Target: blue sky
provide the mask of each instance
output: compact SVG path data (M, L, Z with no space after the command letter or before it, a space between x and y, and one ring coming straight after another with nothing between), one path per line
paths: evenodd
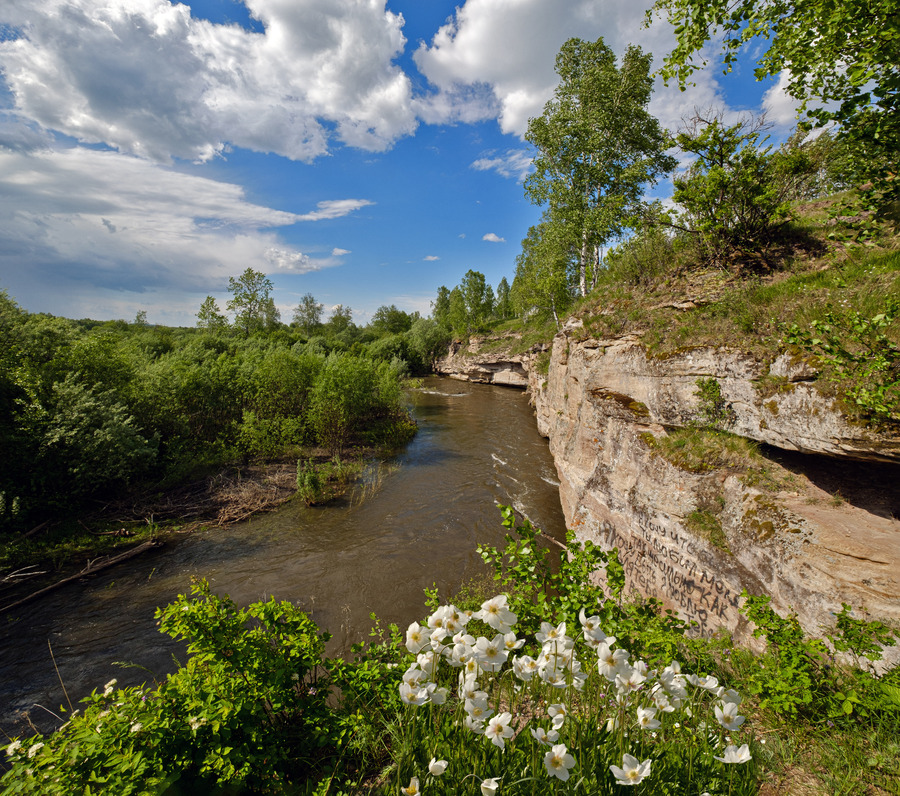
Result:
M0 285L26 309L70 317L131 319L143 309L151 322L191 326L206 294L226 305L228 277L251 267L270 276L284 321L306 292L327 306L348 305L361 325L383 304L428 314L438 285L454 286L469 268L483 272L491 284L513 277L520 241L541 215L521 190L530 155L523 138L528 118L539 114L555 88L554 57L565 39L603 39L620 54L630 42L654 53L657 66L673 42L667 22L641 27L648 3L614 0L208 0L180 5L164 0L5 0L0 11ZM660 86L650 107L670 129L695 106L768 112L776 133L788 130L794 110L776 82L755 83L750 52L736 73L724 78L715 67L702 72L688 93Z

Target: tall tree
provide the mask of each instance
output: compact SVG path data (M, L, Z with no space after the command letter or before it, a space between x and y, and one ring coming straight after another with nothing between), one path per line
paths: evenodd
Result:
M238 279L230 276L228 289L233 295L226 308L235 313L234 325L246 335L263 328L272 326L278 321L278 313L271 295L273 285L266 275L248 267Z
M450 297L451 291L445 286L440 286L437 291L436 299L432 304L433 313L432 316L435 322L446 328L452 327L449 321L450 301Z
M322 317L324 305L316 301L315 297L311 293L307 293L302 297L298 306L294 311L293 316L293 322L298 325L305 334L310 335L322 322Z
M494 300L493 289L487 284L484 274L470 269L464 276L459 286L464 301L466 313L466 324L468 331L472 331L488 319L493 310Z
M224 329L227 325L227 318L221 313L214 297L212 296L207 296L200 308L197 314L198 321L197 322L198 327L208 329L213 331Z
M496 292L496 297L495 314L499 319L504 320L513 317L513 312L510 297L510 286L505 276L503 276L498 284Z
M878 180L889 196L900 193L900 36L900 9L896 0L768 0L658 0L648 16L648 23L654 12L666 16L675 28L677 44L661 70L665 78L675 78L683 89L693 72L706 64L705 58L696 63L694 59L708 41L720 39L726 70L730 70L740 50L756 39L768 41L768 47L762 50L755 73L758 79L786 74L788 94L799 100L811 119L820 126L832 121L839 124L839 135L855 143L861 151L860 163L869 179Z
M336 334L348 330L352 324L352 309L339 304L333 308L328 322L328 325L331 331Z
M526 238L522 242L522 251L517 258L516 273L511 290L511 297L517 313L524 316L534 313L551 313L558 329L560 325L560 315L571 304L575 290L575 249L562 233L562 228L545 220L541 224L531 227Z
M536 204L549 205L551 219L578 249L578 283L581 294L586 296L599 268L599 248L635 224L644 187L675 167L677 161L665 153L669 140L656 119L647 110L652 88L650 73L651 56L635 46L628 47L619 69L613 51L600 39L593 43L574 38L565 43L556 58L556 71L560 79L553 98L546 104L542 116L530 120L525 138L536 148L535 170L525 182L526 195Z

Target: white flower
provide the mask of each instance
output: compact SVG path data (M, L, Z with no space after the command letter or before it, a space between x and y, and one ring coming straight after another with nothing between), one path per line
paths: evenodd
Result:
M552 718L552 727L557 730L561 728L567 715L567 710L565 704L554 704L549 706L548 711L549 716Z
M411 686L404 681L399 687L401 699L405 704L419 706L428 701L429 697L427 689Z
M567 753L567 747L563 744L558 744L553 746L551 750L546 753L544 759L544 764L547 769L548 773L551 777L556 777L563 781L569 780L569 770L575 766L575 760L573 756Z
M142 723L140 722L134 722L130 727L130 731L131 733L135 733L139 732L142 728Z
M108 682L104 687L103 696L109 696L112 692L117 683L117 679L114 678Z
M540 631L535 634L535 638L544 645L548 641L555 641L562 640L566 635L566 622L561 622L556 628L546 622L542 622Z
M406 634L406 641L405 645L408 651L412 654L418 654L429 640L424 628L414 621L408 628Z
M400 788L401 793L405 796L420 796L421 792L419 789L419 781L417 777L412 777L409 786Z
M598 661L598 669L601 675L614 682L616 677L627 664L628 654L625 650L621 649L611 650L610 646L606 643L602 643L597 647Z
M520 649L525 644L525 639L518 639L514 631L510 631L509 633L504 634L504 645L508 652Z
M507 660L509 654L505 647L503 635L498 634L491 642L484 637L479 637L476 642L473 653L473 656L478 665L484 670L490 672L498 671Z
M530 681L538 667L537 663L528 655L518 656L513 658L513 671L518 678L525 682Z
M479 735L484 733L484 721L474 718L471 714L467 714L466 718L464 719L464 723L467 729L468 729L474 733Z
M44 743L38 742L28 748L27 757L30 759L34 757L40 749L44 747Z
M465 699L464 708L469 717L474 720L480 722L484 722L493 715L493 710L488 706L486 693L484 696L471 699Z
M203 725L207 722L206 718L200 717L189 717L188 720L189 725L193 731L197 730Z
M614 765L609 767L617 781L617 784L626 785L637 785L650 773L651 765L651 760L649 759L639 762L636 758L629 754L623 755L623 765L621 768Z
M429 772L434 776L441 776L446 770L448 763L446 760L438 760L433 757L429 763Z
M425 672L420 669L417 664L412 664L404 673L402 677L402 682L412 687L418 687L422 681L428 680Z
M475 617L484 621L495 630L504 634L510 631L512 627L517 621L517 616L508 609L507 604L508 600L506 595L499 595L491 599L482 603L481 610L474 614Z
M428 683L425 687L430 703L437 705L441 705L445 703L448 695L448 689L445 687L439 687L434 683Z
M494 796L496 793L499 786L500 778L490 778L482 780L481 784L481 791L483 796Z
M493 744L497 746L502 750L505 749L505 739L509 739L514 735L514 731L510 724L512 717L510 713L504 712L490 719L484 733L485 737L490 739Z
M661 726L661 722L655 718L656 708L638 708L637 713L638 723L641 728L647 730L653 730L657 729Z
M724 691L719 695L723 703L732 703L740 706L742 699L741 695L733 689L729 689Z
M17 739L8 745L6 752L7 756L11 756L15 754L20 750L22 745L20 740Z
M720 725L727 730L732 731L738 730L744 722L746 718L737 714L738 708L738 704L731 702L724 702L721 707L715 706L714 710L716 718Z
M540 744L549 746L555 744L559 738L559 733L554 729L552 729L548 732L540 727L530 729L531 734Z
M732 745L727 746L722 757L715 757L715 759L728 764L741 764L747 762L752 759L748 745L745 744L740 747Z

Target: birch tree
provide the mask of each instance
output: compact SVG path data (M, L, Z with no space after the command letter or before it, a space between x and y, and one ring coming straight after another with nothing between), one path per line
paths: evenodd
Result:
M578 290L585 296L594 284L600 264L600 248L621 235L636 222L644 188L675 167L676 161L664 152L670 141L658 122L647 110L652 90L650 71L651 57L636 46L629 46L619 68L614 52L600 39L592 43L575 38L565 42L556 59L556 71L560 79L552 100L547 103L541 116L530 120L525 138L536 148L535 170L525 182L526 195L536 204L549 206L549 217L578 250Z

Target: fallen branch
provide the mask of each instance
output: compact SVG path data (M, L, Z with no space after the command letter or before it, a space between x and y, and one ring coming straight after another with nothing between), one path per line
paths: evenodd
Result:
M162 544L156 540L149 540L136 547L98 563L90 562L87 567L78 573L63 579L51 585L30 594L0 609L0 614L4 613L25 604L66 584L84 577L92 575L141 554Z

